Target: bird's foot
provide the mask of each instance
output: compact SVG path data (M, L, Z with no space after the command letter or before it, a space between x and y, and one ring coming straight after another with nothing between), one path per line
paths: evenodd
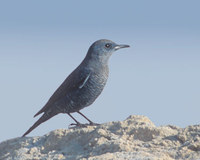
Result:
M100 124L92 122L91 121L88 125L92 126L96 126L100 125Z
M88 124L76 123L71 123L69 126L69 128L80 127L80 128L84 128L88 126L97 126L101 124L90 122L89 124L87 123Z
M87 127L87 125L86 124L76 123L72 123L68 126L73 127L79 127L84 128L82 127Z

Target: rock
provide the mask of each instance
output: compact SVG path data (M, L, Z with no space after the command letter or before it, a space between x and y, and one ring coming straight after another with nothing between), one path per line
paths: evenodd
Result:
M40 137L23 137L11 139L0 143L0 160L25 160L29 159L40 160L42 159L47 160L57 159L55 160L65 160L63 159L72 160L76 159L87 160L109 160L118 159L122 160L129 159L146 160L148 159L155 160L192 159L200 159L200 125L189 126L185 128L181 128L169 125L167 126L156 127L146 116L136 116L129 116L125 121L110 122L96 126L89 126L85 128L58 129Z

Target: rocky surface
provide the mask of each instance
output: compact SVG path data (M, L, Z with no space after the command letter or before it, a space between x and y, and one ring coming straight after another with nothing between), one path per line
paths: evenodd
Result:
M60 160L64 159L71 160L77 159L86 160L110 160L117 159L123 160L127 159L146 160L148 159L153 160L190 159L195 160L200 159L200 125L189 126L185 128L181 128L169 125L167 126L156 127L146 116L129 116L125 121L110 122L96 126L89 126L85 128L58 129L40 137L28 137L11 139L0 143L0 160L28 160L26 159L36 160L44 159L45 160L53 160L51 159Z

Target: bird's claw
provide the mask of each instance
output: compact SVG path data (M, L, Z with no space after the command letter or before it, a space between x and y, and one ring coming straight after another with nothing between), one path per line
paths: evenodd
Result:
M74 127L78 127L83 128L89 126L96 126L101 124L95 123L92 122L92 123L87 124L89 123L85 124L77 123L72 123L68 126L71 128Z
M93 126L97 126L101 124L90 122L88 125Z
M86 124L76 123L71 123L69 126L73 127L72 126L79 127L83 128L81 127L87 127L87 125Z

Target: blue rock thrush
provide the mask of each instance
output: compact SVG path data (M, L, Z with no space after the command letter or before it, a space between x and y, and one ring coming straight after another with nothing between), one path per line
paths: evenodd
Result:
M89 121L89 125L93 125L95 124L80 112L80 110L92 104L101 93L106 83L109 74L108 61L113 52L121 48L129 47L129 45L119 45L109 40L103 39L95 42L91 45L88 51L86 56L79 66L69 75L61 85L54 93L50 98L43 108L37 113L36 113L34 117L38 116L39 114L44 113L33 125L23 136L24 137L39 125L44 122L56 115L60 113L65 113L69 115L76 123L72 124L78 126L85 126L77 121L70 113L76 112L83 116L83 117Z

